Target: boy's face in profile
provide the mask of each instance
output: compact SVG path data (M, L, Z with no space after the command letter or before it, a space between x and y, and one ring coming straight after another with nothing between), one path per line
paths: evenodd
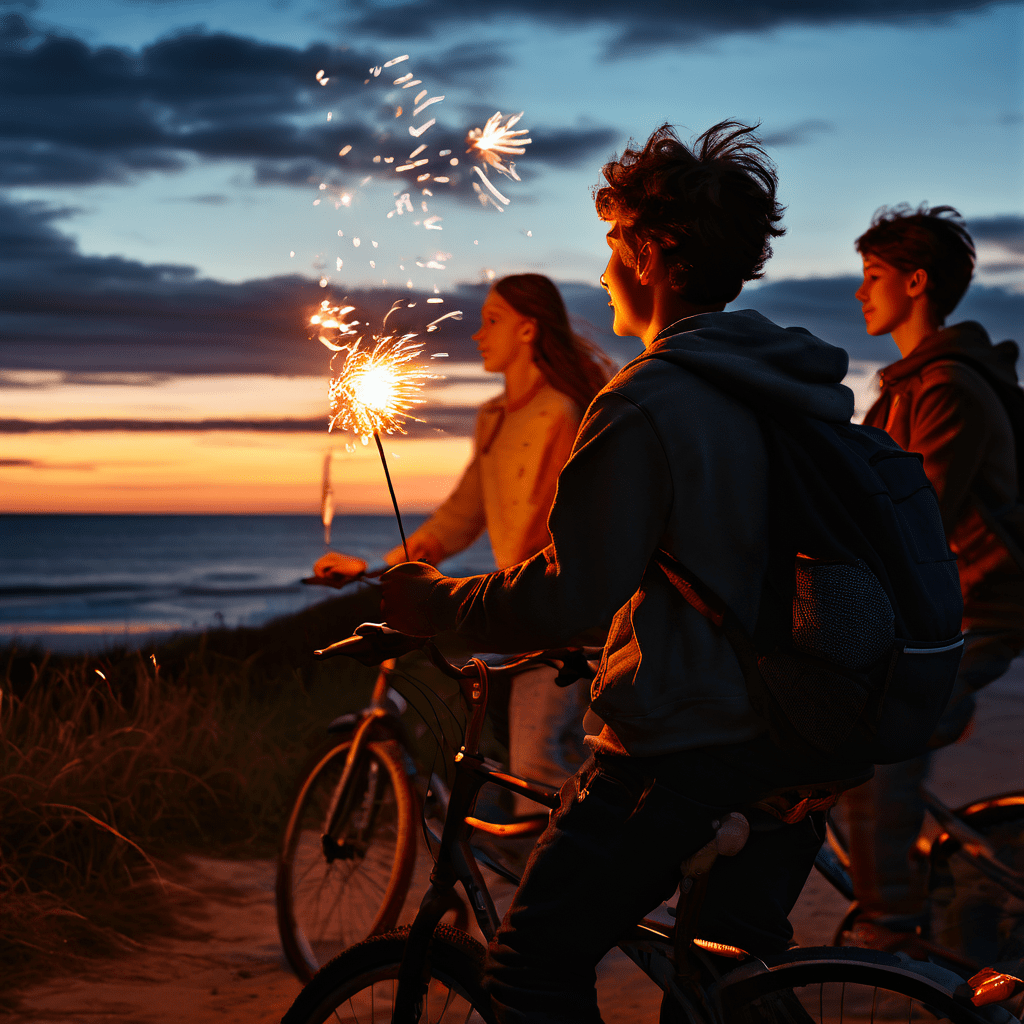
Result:
M649 288L641 284L637 267L628 265L636 263L622 235L622 230L618 220L606 221L610 226L605 238L612 252L600 282L608 294L614 313L613 332L619 336L642 336L651 319L652 301Z
M868 335L875 336L889 334L911 318L913 307L913 281L922 271L904 272L870 254L863 255L863 282L854 297L861 303Z

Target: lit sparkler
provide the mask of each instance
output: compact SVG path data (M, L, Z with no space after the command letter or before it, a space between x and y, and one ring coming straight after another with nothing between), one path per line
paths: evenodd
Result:
M471 129L467 135L466 141L469 147L466 152L503 174L516 180L521 180L515 170L515 164L511 161L506 165L503 161L503 156L525 154L525 146L532 143L532 139L520 137L530 134L527 129L511 130L523 116L522 112L509 116L505 123L501 123L503 115L498 111L488 119L483 129Z
M360 435L365 445L371 435L375 440L395 512L407 560L409 560L405 531L382 444L380 434L407 433L405 423L417 419L410 410L423 403L421 391L424 384L439 377L414 364L424 346L414 341L415 334L397 335L392 333L373 336L373 349L360 348L361 338L343 345L325 342L329 348L346 353L339 373L329 383L330 431L336 426ZM394 304L388 315L402 304Z

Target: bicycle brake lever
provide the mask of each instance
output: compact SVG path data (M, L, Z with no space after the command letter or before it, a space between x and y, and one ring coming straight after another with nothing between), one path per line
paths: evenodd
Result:
M342 655L352 658L369 667L373 667L390 658L396 658L424 646L429 638L411 636L390 628L381 623L364 623L357 627L353 635L324 648L313 652L314 658L321 660Z

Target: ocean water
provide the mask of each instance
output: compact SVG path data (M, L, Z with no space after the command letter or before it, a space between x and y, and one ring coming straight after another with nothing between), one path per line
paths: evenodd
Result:
M99 650L115 645L138 646L150 640L219 625L258 625L338 594L333 588L301 584L301 579L312 574L312 565L326 550L322 524L317 516L261 515L0 515L0 643L34 644L64 653ZM332 525L331 547L379 566L381 553L401 542L394 516L337 516ZM486 535L466 551L443 564L448 573L465 576L494 568ZM407 533L423 522L424 516L404 517Z

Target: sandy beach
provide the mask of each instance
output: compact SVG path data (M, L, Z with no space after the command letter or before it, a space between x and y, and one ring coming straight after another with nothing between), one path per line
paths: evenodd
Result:
M196 859L186 884L199 894L181 921L190 938L156 939L132 956L95 962L88 976L60 977L25 992L22 1010L13 1018L45 1024L180 1024L183 1020L195 1024L268 1024L279 1021L300 988L281 956L274 917L273 862ZM1017 659L1009 673L981 694L975 726L968 739L939 753L932 776L933 789L950 805L1024 786L1024 760L1021 743L1024 726L1024 659ZM602 963L599 972L599 999L606 1024L655 1021L661 992L621 954L614 950ZM792 915L797 941L805 945L828 943L847 904L818 874L813 872ZM501 904L510 898L510 887L496 884L493 891Z

